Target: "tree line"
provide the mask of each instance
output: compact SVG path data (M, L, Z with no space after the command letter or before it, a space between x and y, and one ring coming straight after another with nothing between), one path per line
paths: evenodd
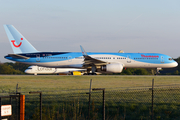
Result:
M24 72L29 66L29 65L16 62L17 63L7 62L5 63L0 63L0 74L26 74Z
M14 63L10 62L5 62L7 63L0 63L0 74L25 74L24 72L30 65L19 63L18 62ZM111 74L114 75L155 75L157 70L156 69L152 69L138 68L124 68L124 69L121 73L117 74ZM180 75L180 66L178 66L174 68L165 68L161 70L159 74L162 75ZM173 59L180 64L180 57L176 59Z

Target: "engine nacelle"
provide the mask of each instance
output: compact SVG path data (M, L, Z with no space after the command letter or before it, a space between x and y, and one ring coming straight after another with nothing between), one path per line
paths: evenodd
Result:
M121 73L123 69L123 65L119 63L110 63L112 64L108 64L101 67L102 72L103 71L115 73Z

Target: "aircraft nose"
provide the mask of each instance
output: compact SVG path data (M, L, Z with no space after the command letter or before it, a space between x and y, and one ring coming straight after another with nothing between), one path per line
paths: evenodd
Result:
M175 68L176 66L177 68L178 64L175 60L174 65Z
M23 71L26 73L28 73L28 70Z
M26 73L30 73L32 71L28 70L23 71Z

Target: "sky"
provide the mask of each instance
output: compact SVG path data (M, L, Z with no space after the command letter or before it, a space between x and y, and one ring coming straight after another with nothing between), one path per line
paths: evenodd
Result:
M142 0L50 0L31 0L27 1L17 0L0 0L0 62L12 62L5 59L4 56L13 52L3 26L5 24L12 24L37 50L47 52L51 51L72 52L81 52L80 45L82 45L86 52L118 52L120 49L127 53L135 53L139 52L144 53L160 53L168 55L174 58L178 58L180 55L179 51L180 41L180 0L148 0L150 1Z

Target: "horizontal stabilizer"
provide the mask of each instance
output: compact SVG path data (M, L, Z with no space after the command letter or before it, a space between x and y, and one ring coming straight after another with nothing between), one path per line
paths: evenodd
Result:
M9 56L16 59L29 59L31 57L26 57L21 55L15 54L8 54L8 56Z

